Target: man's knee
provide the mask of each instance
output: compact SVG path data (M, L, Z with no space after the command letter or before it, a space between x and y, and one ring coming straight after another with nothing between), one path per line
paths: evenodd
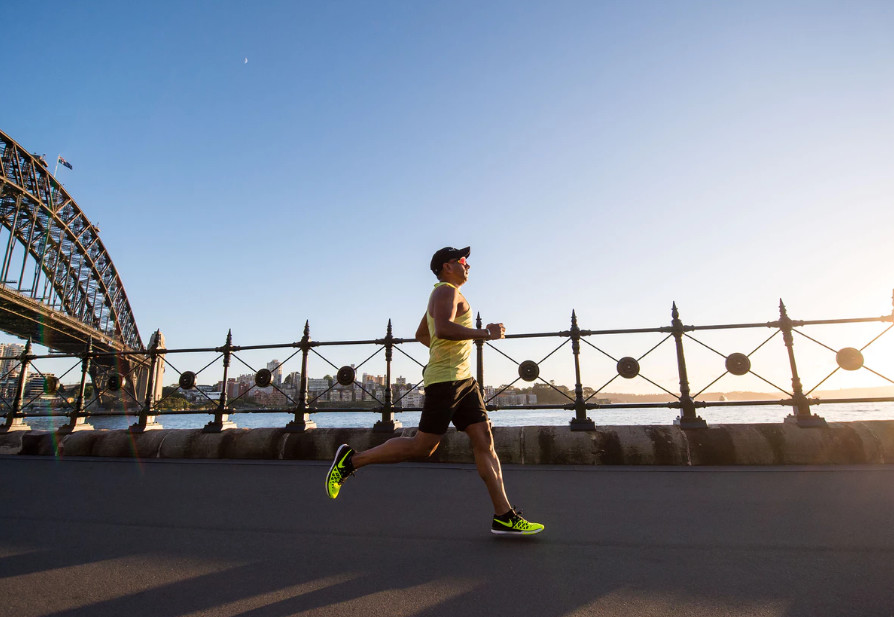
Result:
M415 448L414 455L418 458L425 458L433 455L439 446L439 442L430 443L416 443Z
M488 422L480 422L468 426L465 431L469 438L474 451L482 453L490 453L494 452L494 442L492 433Z
M437 450L442 436L418 431L413 440L413 454L417 457L422 458L431 456Z

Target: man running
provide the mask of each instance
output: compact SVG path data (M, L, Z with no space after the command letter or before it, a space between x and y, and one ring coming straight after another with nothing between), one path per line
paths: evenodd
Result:
M491 533L505 535L529 535L541 532L545 526L524 519L510 504L505 493L500 462L496 454L489 420L478 384L471 374L471 353L474 339L493 340L503 338L506 331L502 323L488 324L486 329L473 328L471 306L458 289L468 280L470 247L460 249L446 247L434 253L430 266L438 281L429 299L427 310L417 329L416 339L430 348L430 360L424 371L425 398L418 430L414 437L393 438L376 447L363 452L356 452L347 444L340 445L326 479L327 495L335 500L344 481L358 469L369 464L395 463L429 456L435 452L451 421L458 430L465 431L470 440L478 472L485 484L493 504L494 512Z

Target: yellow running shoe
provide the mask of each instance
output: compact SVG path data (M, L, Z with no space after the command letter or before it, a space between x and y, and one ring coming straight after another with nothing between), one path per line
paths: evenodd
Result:
M328 497L333 499L337 498L341 487L345 480L354 473L354 468L350 461L355 451L351 447L346 444L342 444L338 449L326 478L326 489Z
M506 535L523 536L537 534L544 530L544 525L537 523L528 521L522 517L522 512L513 508L506 514L499 516L494 515L491 532L497 535Z

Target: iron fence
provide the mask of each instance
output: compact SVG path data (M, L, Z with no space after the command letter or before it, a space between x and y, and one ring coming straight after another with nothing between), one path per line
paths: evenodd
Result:
M569 410L571 430L595 430L596 424L587 414L592 410L666 408L680 411L675 423L686 429L708 426L696 410L711 407L778 405L792 408L786 420L805 427L826 425L824 419L812 412L813 405L833 403L893 402L894 397L810 397L838 371L867 371L884 386L894 381L866 363L864 353L894 327L894 312L878 317L814 320L792 320L781 300L778 319L772 321L695 326L682 323L676 304L672 306L670 324L652 328L591 330L579 328L577 313L572 311L569 330L509 335L501 341L476 340L476 376L489 409ZM391 372L395 353L421 371L425 364L412 354L427 351L414 339L394 337L389 319L384 337L365 340L313 341L307 322L300 340L284 344L234 345L231 331L220 347L167 349L158 331L147 350L122 352L95 351L89 342L80 354L34 354L30 340L20 355L0 357L0 413L5 419L0 431L28 430L27 418L63 416L67 422L56 430L63 433L91 428L89 418L107 415L133 415L137 420L128 430L138 432L162 427L158 419L169 414L196 414L212 416L204 431L215 432L236 426L229 417L235 413L288 413L293 417L285 429L298 432L314 428L313 413L369 411L379 416L372 430L390 433L401 426L395 414L422 410L417 401L422 379L414 384L396 384ZM750 375L780 394L780 398L755 400L709 400L703 395L726 375L737 377ZM824 354L834 354L834 368L810 388L803 386L796 357L796 335L817 344ZM856 345L836 348L805 332L805 327L879 323L880 330ZM614 403L598 397L617 380L644 380L670 400L655 402ZM750 352L724 352L703 340L703 332L763 330L769 333ZM718 374L694 394L690 383L686 351L692 353L693 346L717 360ZM752 362L755 354L780 337L783 345L774 348L784 356L786 386L778 385ZM520 381L545 388L561 400L557 403L501 404L502 396ZM676 386L669 388L643 370L643 364L660 349L672 350ZM581 351L594 352L614 367L600 388L583 385ZM517 360L508 348L510 340L557 340L558 344L539 360ZM498 388L485 388L486 355L510 363L518 377ZM570 347L570 360L564 368L573 378L573 391L540 375L547 360L560 358L559 352ZM649 335L659 340L637 356L609 351L605 341L620 334L628 339ZM358 350L365 346L374 349L361 363L338 365L328 357L336 347ZM386 373L375 382L358 380L358 370L380 356ZM247 356L256 351L290 353L286 359L261 368ZM335 376L323 383L308 377L308 362L312 358L333 370ZM214 366L223 372L219 391L198 385L201 377ZM60 377L40 371L41 364L48 361L69 367ZM301 364L288 385L281 380L282 366L294 361ZM250 370L250 382L229 377L232 370L241 365ZM174 372L177 382L163 389L161 380L166 369ZM183 370L181 358L195 360L195 356L206 356L192 369ZM64 386L61 381L74 371L79 376L76 386ZM172 401L182 401L187 394L193 403L174 408ZM263 391L267 404L248 403Z

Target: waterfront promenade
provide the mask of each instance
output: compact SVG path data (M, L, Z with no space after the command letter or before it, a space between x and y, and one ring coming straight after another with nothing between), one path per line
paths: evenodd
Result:
M315 461L163 461L15 456L0 458L0 493L3 497L0 555L0 617L191 617L380 616L713 616L894 616L894 466L776 467L642 467L506 466L506 479L511 498L548 529L529 539L491 537L487 495L470 465L409 464L365 469L349 480L337 502L325 498L322 479L329 464Z

